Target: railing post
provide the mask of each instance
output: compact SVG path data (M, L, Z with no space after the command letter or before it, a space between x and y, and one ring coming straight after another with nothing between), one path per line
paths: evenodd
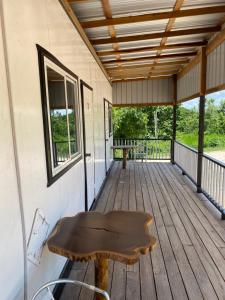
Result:
M176 73L173 77L174 91L174 95L173 112L173 124L172 122L173 130L172 134L171 149L171 163L174 164L175 164L174 156L175 154L175 150L176 132L176 127L177 109L177 78Z
M206 84L206 65L207 61L206 54L206 47L202 47L201 53L200 70L200 91L199 112L199 122L198 143L198 155L197 176L197 192L200 193L202 192L202 162L204 146L204 130L205 110L205 104Z

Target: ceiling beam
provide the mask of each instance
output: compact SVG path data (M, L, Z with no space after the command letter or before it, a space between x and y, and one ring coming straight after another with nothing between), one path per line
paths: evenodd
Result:
M107 64L118 63L125 63L127 62L138 61L153 60L157 58L162 59L170 58L185 57L195 56L198 53L196 52L189 52L187 53L180 53L164 55L156 56L141 57L135 58L124 59L118 60L113 60L103 61L101 62L105 65Z
M223 6L215 6L207 7L192 9L173 11L158 13L147 14L135 16L122 17L109 19L98 20L83 22L80 24L85 28L89 28L105 26L124 24L141 22L152 21L163 19L179 18L183 17L194 16L209 14L221 13L225 12L225 5L221 5Z
M170 32L172 29L175 23L176 19L177 18L170 18L168 21L165 31L166 32ZM183 4L184 0L176 0L175 4L173 8L173 11L180 11L181 8ZM166 45L168 38L169 37L164 37L161 39L160 46L162 46ZM156 54L157 56L162 54L162 50L158 50ZM154 64L155 65L157 64L158 60L159 59L155 59ZM150 77L151 73L151 71L149 74ZM154 67L154 65L152 69L153 71Z
M142 76L144 77L124 78L116 78L114 79L113 77L112 82L121 82L136 81L151 79L152 80L163 79L172 78L172 76L170 75L166 75L164 76L155 76L149 77L145 76L147 77Z
M110 19L112 18L112 14L110 5L109 0L101 0L101 2L104 13L106 19ZM116 36L116 31L113 25L109 25L108 27L108 31L111 38L115 38ZM117 51L119 50L119 46L118 43L113 43L112 46L115 51ZM120 58L120 55L118 54L117 53L116 57L119 61Z
M137 74L139 73L133 74L129 74L129 73L122 76L111 76L111 80L113 81L117 79L128 78L147 78L152 77L167 76L171 76L176 73L174 72L170 72L166 71L168 72L160 72L152 73L149 77L148 71L145 76L143 73Z
M125 36L114 38L106 38L90 40L90 42L94 45L108 44L126 42L155 39L166 37L172 37L190 35L205 33L209 33L216 32L220 31L221 27L222 26L214 26L212 27L208 27L191 29L179 30L167 32L160 32L147 34L139 35L135 35Z
M183 43L177 44L163 45L147 47L137 48L126 49L122 49L117 51L98 51L97 53L99 57L105 56L121 54L134 53L144 52L162 50L171 49L186 48L190 48L199 47L207 45L207 41L203 41L201 42Z
M128 73L143 72L148 72L150 67L145 67L141 68L127 69L125 69L127 68L115 70L110 70L108 71L110 75L115 74L113 75L120 74L121 76L121 72ZM154 69L153 72L157 72L170 71L179 70L180 65L176 65L172 66L162 66Z
M141 64L126 66L116 66L109 68L107 68L107 71L119 70L120 68L127 69L145 68L151 67L153 66L153 62L152 64ZM179 60L168 62L157 63L156 67L169 66L178 65L176 66L181 65L189 63L189 60L187 59L182 59L184 60Z

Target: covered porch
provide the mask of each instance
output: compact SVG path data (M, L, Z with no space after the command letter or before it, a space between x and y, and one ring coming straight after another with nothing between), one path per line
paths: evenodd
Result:
M109 292L112 299L142 300L146 299L224 299L225 291L225 225L221 218L219 213L205 197L197 193L190 180L181 174L180 170L168 161L143 162L135 161L129 161L127 169L122 169L122 162L115 161L95 209L100 212L107 212L111 210L133 210L149 212L154 218L153 224L150 225L150 231L157 239L157 247L149 254L141 257L140 262L132 266L126 266L118 262L110 262ZM72 263L69 278L81 280L93 284L94 282L94 266L92 262L88 263ZM94 294L84 289L75 289L68 286L63 289L60 300L71 299L94 299Z
M206 96L225 89L225 0L210 1L174 0L119 1L115 0L64 0L14 1L0 0L0 100L1 104L0 117L2 147L0 147L1 188L0 215L2 234L0 252L0 266L3 271L0 275L1 300L28 300L41 285L58 278L70 278L94 284L94 262L75 263L60 255L53 254L47 246L47 241L61 219L75 216L81 212L95 210L104 213L115 210L146 211L154 218L149 231L157 239L157 246L150 254L142 255L139 262L130 267L110 260L108 292L112 300L187 299L225 299L225 164L207 155L204 151L205 118ZM172 132L166 138L115 138L113 134L112 113L113 107L136 107L171 106ZM178 106L184 102L195 98L199 101L196 150L177 141L177 118ZM66 286L54 289L54 298L62 300L94 300L94 293L82 288ZM137 147L130 154L127 168L122 170L122 163L113 151L113 145L128 145Z

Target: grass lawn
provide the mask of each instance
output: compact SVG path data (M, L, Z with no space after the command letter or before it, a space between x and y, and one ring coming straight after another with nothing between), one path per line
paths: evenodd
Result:
M213 134L207 134L206 132L204 139L204 151L208 152L218 150L225 150L225 135ZM197 133L189 134L179 133L178 131L177 135L177 139L178 141L191 147L197 149L198 143L198 137Z

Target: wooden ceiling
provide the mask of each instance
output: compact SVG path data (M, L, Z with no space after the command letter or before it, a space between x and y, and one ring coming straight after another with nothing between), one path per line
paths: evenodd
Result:
M225 20L225 0L200 0L196 1L190 0L150 0L140 1L126 0L122 1L118 0L64 0L70 7L70 14L73 12L78 19L90 42L98 56L97 58L103 65L111 81L135 80L139 78L158 78L169 77L181 71L198 53L201 47L207 45L208 41L213 34L220 31Z

